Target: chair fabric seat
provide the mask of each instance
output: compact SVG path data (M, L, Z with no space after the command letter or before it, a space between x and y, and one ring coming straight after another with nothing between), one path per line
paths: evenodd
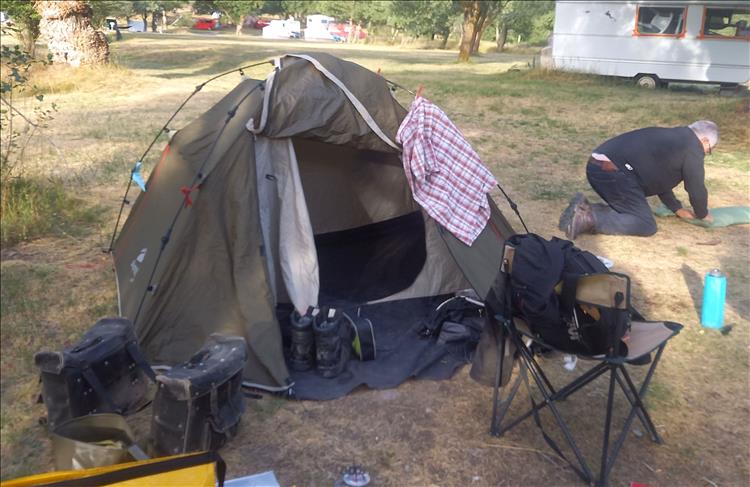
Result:
M628 340L627 341L628 351L627 360L634 360L653 351L679 331L671 328L663 322L644 322L632 321Z
M635 360L653 351L674 335L679 332L679 328L675 329L674 325L670 323L668 324L662 321L632 321L630 331L626 342L628 349L628 353L624 360L627 361ZM515 317L513 321L518 331L529 338L534 336L528 324L523 318ZM585 359L601 360L605 359L605 355L585 356L579 356L580 358Z

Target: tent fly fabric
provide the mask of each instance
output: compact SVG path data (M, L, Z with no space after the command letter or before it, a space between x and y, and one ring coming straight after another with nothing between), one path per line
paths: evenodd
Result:
M442 378L455 371L436 372L420 362L420 355L435 362L436 353L423 343L423 355L407 349L408 361L396 349L408 337L418 343L417 326L445 296L472 287L482 299L487 293L500 263L502 244L514 231L488 196L492 217L471 247L461 242L430 218L412 198L394 136L407 112L395 99L386 79L360 66L323 53L287 55L274 60L274 69L264 81L245 79L211 109L174 134L133 207L113 247L121 315L133 320L141 346L153 364L177 364L189 358L212 332L245 337L249 350L244 380L271 388L285 388L294 382L298 396L321 399L339 397L363 382L373 387L391 387L411 376ZM349 365L346 380L335 380L343 386L326 391L324 379L312 379L305 388L305 375L291 376L284 359L284 317L293 307L303 312L310 306L330 305L372 314L378 345L377 360ZM359 366L364 375L350 373Z

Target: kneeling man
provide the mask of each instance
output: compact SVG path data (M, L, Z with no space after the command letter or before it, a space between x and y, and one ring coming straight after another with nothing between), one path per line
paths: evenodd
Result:
M668 128L650 127L624 133L605 142L595 149L589 158L586 169L587 178L591 186L607 204L590 204L583 194L577 193L560 217L559 227L570 240L583 233L593 233L651 236L658 230L646 197L655 195L680 218L711 220L707 204L707 192L704 182L704 156L710 153L719 141L718 127L713 121L702 120L685 127ZM693 211L682 207L672 191L683 180Z

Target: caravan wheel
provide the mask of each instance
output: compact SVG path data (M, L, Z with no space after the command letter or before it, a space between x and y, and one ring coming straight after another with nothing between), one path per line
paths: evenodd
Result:
M650 89L654 89L658 87L661 83L659 79L656 75L650 74L639 74L635 79L636 86Z

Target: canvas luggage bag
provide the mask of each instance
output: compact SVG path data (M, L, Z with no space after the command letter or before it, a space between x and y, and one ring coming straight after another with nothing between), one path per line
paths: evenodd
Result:
M60 352L39 352L34 356L35 363L41 369L42 397L48 413L48 423L52 429L66 420L88 414L111 412L125 415L136 411L148 403L149 380L155 380L153 371L140 353L132 325L126 318L103 318L85 333L79 343Z
M152 408L151 436L152 446L155 455L171 455L202 450L216 450L236 435L244 408L242 389L242 376L247 358L246 341L240 337L212 334L201 349L186 362L170 369L167 373L157 376L158 387Z
M143 460L148 458L135 442L133 433L122 415L110 413L99 413L71 419L57 426L52 433L52 446L54 462L56 470L76 470L106 466L136 460Z

